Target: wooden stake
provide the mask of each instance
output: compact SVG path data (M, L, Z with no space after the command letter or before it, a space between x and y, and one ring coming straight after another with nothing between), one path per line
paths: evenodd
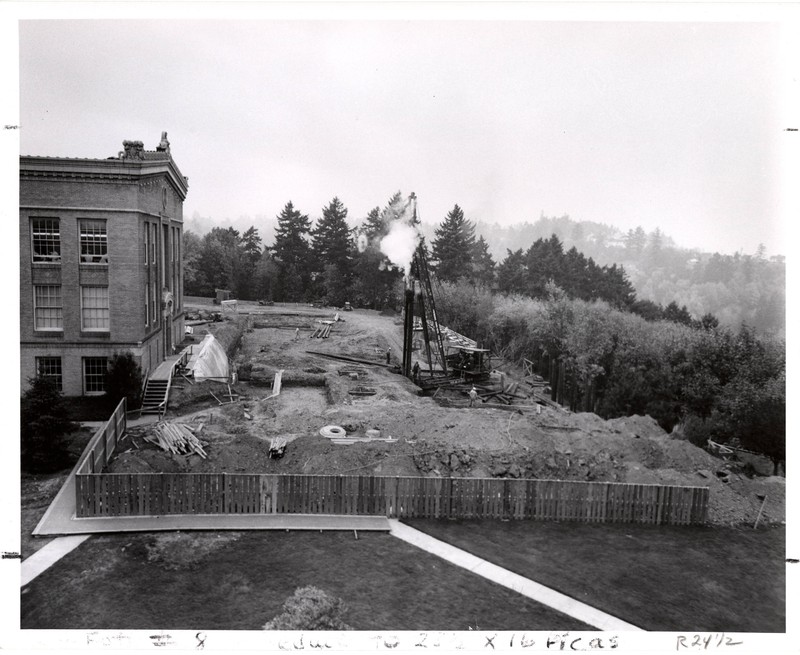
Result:
M763 511L766 501L768 497L769 496L765 495L756 520L754 525L754 529L756 529Z

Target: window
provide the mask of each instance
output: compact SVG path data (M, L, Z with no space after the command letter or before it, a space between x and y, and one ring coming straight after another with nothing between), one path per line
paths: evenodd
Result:
M105 220L101 220L79 219L81 263L89 263L108 264L108 247L107 228Z
M63 391L62 382L62 365L60 357L51 357L36 357L36 369L38 377L47 378L51 378L56 384L59 391Z
M107 357L87 357L83 359L83 380L84 394L93 394L105 392L105 376L107 369Z
M151 264L156 264L156 242L157 228L156 224L150 224L151 228L150 242L151 252Z
M63 331L62 301L61 286L57 285L36 285L34 288L34 329L44 331Z
M153 326L158 325L159 321L157 310L157 298L158 300L157 285L154 280L151 295L151 318Z
M94 286L83 286L81 289L81 329L87 331L109 331L109 300L108 287Z
M150 295L150 288L148 283L145 287L145 326L149 326Z
M61 263L61 249L59 220L52 218L34 218L32 221L32 234L33 262Z

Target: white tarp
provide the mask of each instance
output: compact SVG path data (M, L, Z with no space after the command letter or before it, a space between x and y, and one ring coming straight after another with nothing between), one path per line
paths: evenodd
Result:
M191 367L195 380L201 381L205 379L226 380L229 375L229 368L228 359L224 349L216 339L211 334L207 334L199 345L199 351Z

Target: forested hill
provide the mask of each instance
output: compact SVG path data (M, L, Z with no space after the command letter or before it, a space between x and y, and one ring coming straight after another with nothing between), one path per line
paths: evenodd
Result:
M725 255L677 247L668 235L658 230L648 233L641 228L624 232L612 226L588 221L574 221L569 216L555 217L541 216L538 221L505 226L478 221L474 227L475 237L482 236L487 252L498 266L507 259L509 252L526 251L539 239L547 241L555 234L565 253L572 248L602 267L621 266L639 301L651 301L664 308L672 304L685 308L696 320L710 313L723 325L736 328L744 322L760 333L785 334L785 265L783 256L768 256L756 245L753 253ZM235 228L243 235L252 225L264 246L272 246L278 221L274 216L242 217L236 220L217 221L196 214L186 221L186 230L201 237L215 227ZM438 225L424 222L419 226L429 245L435 241ZM361 223L356 217L347 217L351 228Z
M508 251L526 250L537 240L556 236L566 251L573 247L600 266L621 265L640 300L649 300L666 307L673 302L686 307L695 318L711 313L724 325L736 328L743 322L762 333L771 333L782 336L785 332L785 258L779 255L768 257L756 243L752 253L727 255L677 247L670 237L658 229L647 234L641 227L624 232L612 226L588 221L575 221L567 216L557 217L542 217L534 223L527 222L506 226L477 221L474 234L483 236L495 261L500 264L508 255ZM435 238L435 225L422 223L422 231L429 243Z

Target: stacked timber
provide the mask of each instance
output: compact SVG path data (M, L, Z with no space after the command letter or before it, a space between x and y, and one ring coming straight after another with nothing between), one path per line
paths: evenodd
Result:
M310 336L310 338L328 338L330 335L332 327L332 322L328 321L323 321L321 326L315 329Z
M269 456L270 458L277 459L281 458L285 454L285 450L287 445L287 439L280 437L275 437L270 440Z
M499 388L478 394L478 396L484 404L488 399L496 399L506 405L510 405L517 399L527 400L529 396L518 393L518 383L514 382Z
M197 438L190 427L186 425L178 423L159 422L155 424L151 432L146 435L144 439L159 446L164 450L176 454L199 454L204 460L207 456L201 443Z

